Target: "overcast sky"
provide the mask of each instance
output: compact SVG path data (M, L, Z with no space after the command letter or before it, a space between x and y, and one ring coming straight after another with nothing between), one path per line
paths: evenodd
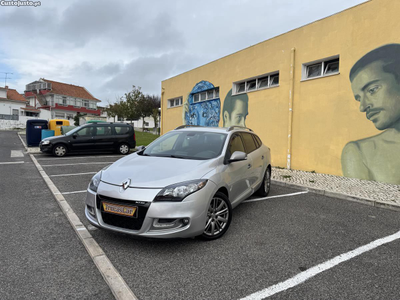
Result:
M160 94L161 81L291 30L336 13L366 1L360 0L251 0L214 1L166 0L131 1L79 0L42 0L39 7L22 7L0 6L0 72L12 72L8 75L7 85L23 93L26 84L42 78L83 86L104 104L115 99L131 89L132 85L140 86L145 94ZM0 73L0 86L4 86L5 73Z

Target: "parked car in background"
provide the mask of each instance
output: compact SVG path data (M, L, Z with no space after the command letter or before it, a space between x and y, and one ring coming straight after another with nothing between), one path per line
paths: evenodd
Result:
M121 159L97 173L92 179L87 190L85 214L90 223L98 227L110 230L139 236L163 238L181 238L198 236L210 240L221 237L228 229L232 218L232 209L255 192L262 196L269 195L271 179L271 160L270 149L262 143L259 137L248 128L233 126L229 128L223 128L188 126L180 126L155 140L146 148L142 147L135 153Z
M69 152L104 151L115 151L124 155L129 153L131 148L136 148L135 132L134 129L130 124L116 123L93 123L91 124L86 124L73 129L62 136L50 137L43 139L39 145L41 151L47 153L51 153L56 156L61 157L65 155Z

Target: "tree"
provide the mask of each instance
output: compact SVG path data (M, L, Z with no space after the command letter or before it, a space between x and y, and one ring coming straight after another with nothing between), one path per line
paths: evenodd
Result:
M113 104L109 103L105 108L106 109L104 109L107 114L108 117L110 117L114 118L114 122L115 122L115 118L118 114L117 113L117 105L118 105L117 103Z
M147 97L141 92L141 88L133 86L132 91L124 95L125 96L127 107L128 118L132 120L136 120L140 118L143 120L142 125L142 130L144 130L144 123L145 125L144 119L152 114L152 109L151 104Z
M76 112L78 113L74 116L73 120L74 118L74 125L76 126L80 126L80 118L85 116L88 114L81 114L80 112Z
M159 114L160 113L159 111L161 103L161 99L160 96L154 95L147 95L145 96L147 100L148 102L149 100L149 104L151 107L151 114L150 114L154 121L155 127L156 128L158 128Z
M126 118L132 122L133 120L137 120L141 117L138 111L138 102L143 98L143 94L140 87L135 87L133 84L132 88L132 92L131 90L130 92L125 94L124 99L125 97L125 102L120 102L122 107L125 111Z
M159 109L161 101L160 97L155 95L144 95L141 90L141 87L137 87L133 85L132 90L121 97L119 101L113 104L113 109L118 116L122 116L126 118L132 122L134 120L142 119L142 130L144 130L145 123L144 119L147 117L152 116L155 122L156 128L158 123Z
M79 111L74 117L74 124L75 126L79 126L79 120L80 116Z
M123 97L121 97L114 105L114 110L118 118L128 118L128 111L127 104Z

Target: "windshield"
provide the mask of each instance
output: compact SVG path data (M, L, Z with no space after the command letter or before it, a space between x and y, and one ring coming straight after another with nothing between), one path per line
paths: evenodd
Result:
M80 127L77 127L73 129L72 130L67 132L67 133L64 135L69 136L75 133L81 129L82 129L82 126L78 126Z
M149 145L140 155L150 156L169 157L187 159L200 159L198 160L211 159L217 157L221 154L227 135L222 133L181 131L182 132L170 132L159 138Z

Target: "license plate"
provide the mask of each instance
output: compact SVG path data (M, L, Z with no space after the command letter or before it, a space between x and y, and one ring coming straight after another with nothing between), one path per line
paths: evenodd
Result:
M126 216L133 217L136 211L137 207L127 206L120 205L107 203L103 202L103 208L105 212L121 215Z

